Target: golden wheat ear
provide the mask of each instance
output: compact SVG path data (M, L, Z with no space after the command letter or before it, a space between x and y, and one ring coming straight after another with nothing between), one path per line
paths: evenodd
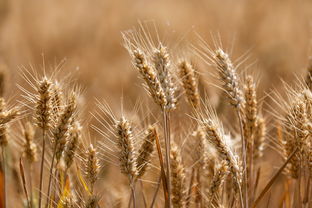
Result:
M167 99L164 91L159 80L158 79L156 74L148 63L143 52L138 49L137 50L131 51L131 53L133 57L134 66L137 68L141 75L147 86L147 89L149 93L154 100L155 103L159 105L163 110L167 104Z
M55 148L55 156L57 164L60 160L65 147L67 135L71 125L74 121L74 115L77 109L77 98L75 93L71 93L66 104L66 105L58 118L56 126L53 130L53 136Z
M50 128L51 124L51 119L52 111L51 113L52 108L51 103L52 91L52 83L47 77L43 77L43 79L39 81L37 88L38 96L37 95L36 115L35 119L36 121L36 125L43 130L46 131Z
M170 155L171 177L171 181L172 185L171 186L172 206L175 208L180 208L185 206L186 202L187 193L186 192L185 169L182 160L182 158L180 150L177 145L178 144L172 143Z
M185 91L186 96L189 103L192 107L196 109L199 107L200 103L200 98L198 90L198 82L195 75L195 70L192 65L185 60L181 60L178 65L180 78L182 80L182 84Z
M230 103L235 107L240 107L244 104L244 100L242 90L240 84L238 75L234 66L227 53L225 53L222 49L218 49L214 52L214 56L213 59L219 74L219 76L223 84L223 87L229 98Z
M159 42L159 47L153 49L153 53L152 58L157 77L161 85L166 97L167 103L165 107L169 111L176 108L176 104L177 102L175 94L176 88L174 85L172 72L171 69L171 62L168 50L168 48L162 45L164 44L160 43Z
M245 118L244 123L244 137L247 141L247 148L252 142L253 144L252 138L255 132L257 124L258 106L256 94L256 87L252 76L247 76L246 79L244 86L244 94L245 100L246 102L243 110Z
M158 133L156 127L152 126L149 126L145 134L145 136L144 140L139 149L137 158L137 162L138 178L142 177L145 173L148 167L149 162L150 164L151 157L154 151L155 147L155 140L157 136L158 138Z
M122 117L116 124L116 128L117 142L119 149L119 156L121 172L129 176L130 180L132 180L138 175L137 164L137 154L136 150L134 146L134 139L130 122L124 117Z
M25 125L23 135L24 133L24 139L25 141L23 147L23 154L30 164L36 161L37 161L37 145L34 141L34 137L35 133L33 126L30 122L27 122Z
M82 137L81 134L82 128L79 122L77 121L75 121L70 128L68 133L68 137L63 154L64 161L65 163L66 169L69 169L73 163L75 154L80 142L81 142Z
M227 163L226 161L222 161L220 165L217 168L211 182L209 186L207 198L209 206L210 207L222 207L220 199L220 190L223 184L228 173L227 168Z
M197 118L199 118L199 124L201 129L205 132L205 136L209 144L211 144L215 149L217 154L221 159L226 161L233 182L233 186L236 191L240 196L241 203L243 201L242 198L241 186L242 178L242 169L240 165L239 158L232 149L233 148L231 144L229 135L226 135L224 131L223 126L221 122L216 114L215 109L208 103L204 106L206 106L205 112L201 113L198 113Z
M99 160L98 158L96 149L94 148L92 144L91 143L85 153L84 166L84 173L87 180L90 185L91 192L92 194L93 190L94 185L98 178L98 176L100 169Z

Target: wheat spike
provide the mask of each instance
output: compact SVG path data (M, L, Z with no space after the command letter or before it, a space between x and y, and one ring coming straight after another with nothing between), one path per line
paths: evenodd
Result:
M215 175L214 175L209 187L208 196L207 195L209 207L211 207L220 208L221 202L220 204L219 193L221 188L227 174L227 162L223 161L219 166L215 172Z
M6 109L6 103L4 99L2 97L0 103L1 107L0 118L0 146L2 146L3 147L8 145L7 132L8 127L8 123L15 119L19 114L19 109L16 107L9 110Z
M245 117L244 126L244 132L245 136L244 137L247 141L247 151L249 151L249 149L253 142L253 136L254 136L257 124L257 118L258 110L256 94L256 87L254 82L252 76L247 76L246 80L246 84L244 86L244 94L245 100L244 113Z
M65 165L67 169L72 165L76 149L78 148L79 142L81 139L81 127L78 121L75 121L69 130L68 140L66 143L65 148L63 153L63 157L65 162Z
M147 130L145 138L139 149L138 153L137 162L138 178L139 178L144 175L150 162L152 154L154 150L154 145L155 139L158 135L156 128L152 126L149 126Z
M52 88L52 98L51 96L52 110L53 120L57 121L61 115L62 111L63 111L63 107L64 103L63 104L64 97L63 92L61 86L61 84L57 82L55 82Z
M199 194L207 195L208 193L208 185L211 181L213 177L215 168L216 159L215 155L210 152L209 150L210 148L207 141L205 133L202 128L198 128L198 129L195 133L196 139L198 140L197 155L199 161L198 166L199 166L198 170L199 184Z
M135 66L139 71L143 79L148 87L148 91L155 102L157 104L163 109L164 109L167 104L166 94L165 93L163 89L159 80L158 79L156 74L151 67L147 62L145 57L143 53L138 49L133 51L132 52L134 59L134 64Z
M177 144L172 143L170 155L171 176L172 190L172 204L174 208L181 208L185 207L186 199L186 193L185 170L182 161L181 153L178 148Z
M171 70L171 66L169 54L167 47L164 46L160 43L159 47L156 49L154 49L153 57L152 58L157 76L158 79L165 94L167 103L166 104L165 108L168 110L175 109L177 100L176 99L175 94L176 88L174 87L173 78Z
M266 131L267 133L266 127L266 123L264 118L259 117L257 120L257 123L255 131L254 140L254 149L253 147L254 152L253 154L254 160L255 160L262 157L264 148L264 143L266 136Z
M236 70L229 57L227 53L226 53L221 49L217 49L215 52L213 59L218 70L220 78L221 79L223 83L223 87L227 94L232 105L237 108L240 108L244 102L243 94L239 84L239 79Z
M208 112L208 117L210 113L211 117L203 120L203 127L206 133L207 138L208 142L212 144L217 151L217 152L220 157L221 158L227 162L227 166L229 167L229 170L233 179L233 180L234 185L237 189L240 184L241 178L241 171L239 166L238 157L239 156L235 155L229 146L225 141L226 141L226 136L223 131L223 129L219 121L217 120L216 119L215 115L211 115L212 112Z
M178 64L180 71L180 76L188 101L191 105L193 107L196 109L198 108L200 103L200 99L198 89L198 83L195 76L195 71L192 65L183 60L184 61L180 61L179 66Z
M129 176L131 180L137 176L138 175L137 164L137 154L134 145L134 139L132 131L132 128L130 123L126 118L122 117L117 123L116 125L117 141L119 149L119 156L121 172Z
M87 180L91 186L91 190L93 190L94 183L95 183L98 178L99 170L100 170L99 159L98 159L96 150L91 143L88 149L87 148L86 154L84 170L85 175Z
M58 163L60 159L65 146L66 141L67 133L73 120L73 116L77 107L76 101L76 97L75 93L72 93L67 104L59 118L56 127L53 131L54 140L56 147L56 160Z
M300 160L302 157L302 153L304 145L304 140L308 133L308 125L307 127L308 121L306 111L306 105L301 99L297 99L293 104L290 109L290 110L286 116L284 123L285 132L283 145L284 149L285 158L288 158L290 154L294 151L297 146L300 150L290 161L288 165L288 172L290 176L294 178L298 178L300 169Z
M24 148L23 153L27 160L31 163L35 162L37 159L37 147L36 143L33 142L35 133L33 127L30 122L25 123L24 136L25 142L23 148Z
M46 77L44 77L39 83L37 90L39 96L37 97L36 114L36 122L37 126L45 131L46 129L47 131L50 126L51 118L51 111L52 107L51 105L51 101L52 91L51 93L52 88L52 84L50 80Z

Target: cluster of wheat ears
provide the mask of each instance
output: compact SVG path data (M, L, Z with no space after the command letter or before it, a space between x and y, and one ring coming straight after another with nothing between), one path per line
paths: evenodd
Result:
M168 208L199 207L217 208L222 207L252 207L269 206L269 193L277 180L286 187L277 200L280 207L312 207L312 189L311 185L312 169L312 70L294 87L284 83L284 91L286 95L275 92L269 94L282 110L270 109L276 120L268 122L263 115L261 102L257 96L257 80L251 75L240 76L234 63L227 52L218 43L213 49L201 40L199 46L190 47L191 52L214 68L223 93L233 113L230 114L231 130L224 129L219 115L208 99L200 95L198 80L201 75L187 55L176 58L165 44L158 40L155 41L147 31L139 29L122 33L124 44L151 100L158 106L159 118L140 126L135 124L122 110L119 117L105 101L96 101L97 109L92 114L98 125L88 125L101 136L93 142L86 142L88 124L83 117L78 105L79 87L58 77L55 71L49 74L46 70L42 73L23 68L19 71L29 86L18 86L22 93L22 98L17 106L7 105L3 97L5 73L1 73L0 102L0 143L2 151L1 194L2 207L57 208L83 207L87 208L106 207L164 207ZM126 193L118 193L103 184L108 183L101 175L102 170L110 167L109 163L119 167L120 172L125 176L127 183L112 181L115 186L127 186ZM21 182L21 199L15 201L21 205L8 204L13 188L11 183L7 183L8 179L13 177L10 170L13 154L20 158L18 165L18 177ZM262 179L264 153L268 145L282 156L279 165L272 172L271 178ZM181 95L185 97L190 109L185 113L190 120L188 127L172 131L172 123L179 119L179 104ZM276 129L277 134L269 135L267 129ZM17 154L11 149L17 145L21 151ZM181 142L178 138L180 133L184 135ZM188 151L181 147L188 145ZM186 160L192 164L186 167Z

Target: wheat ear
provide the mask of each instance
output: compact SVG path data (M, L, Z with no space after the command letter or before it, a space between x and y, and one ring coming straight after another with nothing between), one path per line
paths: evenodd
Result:
M180 77L182 81L183 86L185 91L186 96L190 105L196 109L198 108L200 103L200 99L198 89L198 83L196 79L195 72L193 66L184 60L182 61L180 61L179 65Z
M72 164L74 159L75 151L77 150L79 143L81 139L81 130L82 128L79 122L77 121L73 123L73 124L69 130L68 140L66 143L65 148L63 154L66 169L69 169Z
M98 178L99 170L100 170L99 159L98 159L96 150L91 143L85 154L86 155L85 159L84 172L87 180L90 185L91 193L92 195L94 186L95 183Z
M138 176L137 177L139 178L144 175L150 162L152 154L154 150L155 145L154 144L156 136L158 136L158 133L155 127L153 126L149 126L147 130L145 138L138 152L137 163Z
M171 175L172 187L172 193L171 191L172 197L172 204L173 208L181 208L185 207L186 201L186 192L185 171L184 166L182 162L182 158L181 153L176 144L172 143L171 151L170 156Z
M121 172L127 175L128 177L131 190L132 196L133 207L136 207L135 192L135 178L136 178L138 174L137 165L137 154L136 150L134 146L134 139L132 131L132 128L130 123L126 118L122 117L116 124L117 142L119 149L119 156Z
M44 171L45 149L46 132L48 131L51 124L51 108L52 110L51 103L51 99L52 91L51 93L52 85L52 84L50 80L46 77L45 77L40 81L39 81L37 89L38 94L36 102L36 115L35 117L37 126L42 129L42 153L41 162L40 175L39 196L39 208L41 208L42 194L43 179Z
M223 161L219 166L215 172L215 175L214 175L209 187L208 196L207 195L209 207L219 208L222 207L221 204L219 197L219 193L226 176L227 176L227 162Z
M158 79L165 94L167 102L165 108L167 110L175 109L177 100L176 99L175 95L176 87L174 87L173 78L173 76L171 70L171 66L169 54L167 47L164 46L160 43L159 47L156 49L154 49L152 60L153 60L154 66L157 76Z
M157 104L163 109L164 109L167 103L167 101L165 93L163 89L159 80L158 79L156 74L148 63L145 56L144 56L143 52L138 49L132 51L132 55L134 60L134 66L137 68L146 84L148 88L148 91L151 96L154 100L156 104Z
M48 184L47 201L46 206L48 206L50 198L51 184L52 176L53 172L54 162L56 159L56 164L58 164L62 155L63 151L64 150L67 136L67 133L70 127L70 125L73 121L73 115L75 112L77 106L76 105L76 97L75 93L72 93L69 98L68 104L67 105L62 112L57 112L58 115L59 113L58 121L56 126L53 130L53 135L54 143L53 154L51 163L50 168L50 172ZM58 92L57 90L56 93Z

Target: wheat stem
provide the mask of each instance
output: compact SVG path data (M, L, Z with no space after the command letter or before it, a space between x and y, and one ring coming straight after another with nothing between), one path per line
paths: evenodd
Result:
M162 177L162 176L161 172L158 179L157 187L155 193L154 193L152 202L150 208L153 208L156 201L157 196L159 191Z
M131 186L130 184L132 198L133 204L133 208L136 208L136 201L135 186L135 182L133 177L131 180Z
M288 158L284 163L274 175L270 180L268 183L259 195L255 201L253 205L253 208L256 208L259 203L264 196L271 187L277 178L282 172L289 162L296 154L299 150L299 149L297 146L293 152L292 152Z
M144 190L143 182L141 181L140 181L142 196L144 204L144 207L147 208L147 201L146 196Z
M237 115L239 119L240 130L241 136L241 147L243 163L243 179L244 181L243 186L245 193L244 195L245 199L245 205L244 207L248 208L248 175L246 170L247 170L246 152L246 148L244 135L243 130L243 122L241 113L239 109L237 109Z
M57 143L55 143L53 150L53 154L50 168L49 173L50 171L49 175L48 188L47 198L46 205L45 207L47 208L49 204L50 198L51 186L51 182L53 171L54 162L56 153L56 149Z
M40 182L39 189L39 208L41 208L42 194L43 180L44 168L45 152L45 128L42 128L42 155L41 159L40 176L40 180L39 184Z
M3 173L3 185L4 197L3 202L4 208L6 208L7 202L7 183L6 178L7 180L6 171L6 161L5 148L7 147L3 146L2 147L2 157Z
M33 208L34 204L33 203L33 178L32 176L33 166L31 162L29 165L29 178L30 194L30 204L31 204L30 208Z
M170 151L171 147L170 130L170 112L165 110L163 112L164 125L164 129L166 153L166 167L167 171L166 176L168 195L168 204L169 208L171 207L171 183L170 172L171 174L170 167Z

